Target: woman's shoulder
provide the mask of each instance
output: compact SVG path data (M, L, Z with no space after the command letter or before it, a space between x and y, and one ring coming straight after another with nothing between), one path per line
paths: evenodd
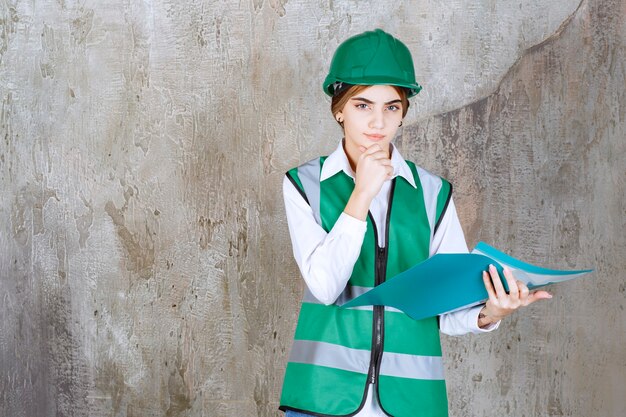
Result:
M299 172L305 171L311 169L309 170L319 169L324 162L327 156L320 156L315 158L314 158L291 168L286 171L286 175L297 176Z

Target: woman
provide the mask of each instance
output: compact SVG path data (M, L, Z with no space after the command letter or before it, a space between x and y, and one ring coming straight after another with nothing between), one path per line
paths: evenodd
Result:
M495 268L482 275L490 298L485 305L416 321L396 309L380 307L341 309L341 304L437 253L464 253L468 251L451 195L452 187L447 181L403 159L391 142L408 109L408 100L422 89L415 81L413 62L409 50L403 43L381 30L355 35L340 45L334 56L323 89L332 97L331 112L345 133L336 150L327 157L318 158L287 172L283 188L288 222L295 258L307 285L285 377L280 408L289 416L448 416L439 331L452 335L494 330L501 319L520 307L551 296L543 290L530 294L528 288L505 270L510 293L506 294Z

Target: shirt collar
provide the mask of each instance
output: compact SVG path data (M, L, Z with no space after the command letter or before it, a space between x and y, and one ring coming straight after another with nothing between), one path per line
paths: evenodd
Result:
M343 140L341 140L338 145L335 151L328 156L323 164L320 177L320 181L323 181L342 171L347 175L354 179L355 178L355 174L351 167L348 159L343 147ZM392 144L390 144L392 152L391 153L391 161L394 171L393 178L400 176L415 188L417 188L412 171L396 147Z

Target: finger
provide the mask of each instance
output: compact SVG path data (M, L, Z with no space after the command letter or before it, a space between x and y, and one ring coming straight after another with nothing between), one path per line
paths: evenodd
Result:
M378 150L378 151L366 155L374 159L380 160L381 159L390 159L387 153L382 150Z
M527 286L523 281L517 280L517 284L520 292L519 298L523 301L527 299L529 295L529 290Z
M362 153L366 151L367 149L367 148L363 146L359 146L359 149Z
M529 305L539 300L544 299L551 299L552 295L546 291L540 290L531 293L527 299L526 305Z
M360 159L364 160L366 159L371 161L375 161L389 159L387 155L382 151L378 151L370 153L366 152L360 155Z
M372 154L376 152L382 151L382 148L377 144L373 144L364 151L364 155L368 155Z
M509 293L510 297L514 300L519 300L519 293L520 293L517 282L513 275L511 270L507 267L503 268L504 275L508 285L509 289Z
M493 302L495 302L497 297L496 296L494 288L491 280L489 276L486 271L483 271L482 275L484 284L488 294L489 299Z
M492 265L489 266L489 271L493 285L495 289L496 294L498 298L505 298L506 296L506 292L503 286L503 285L496 268Z

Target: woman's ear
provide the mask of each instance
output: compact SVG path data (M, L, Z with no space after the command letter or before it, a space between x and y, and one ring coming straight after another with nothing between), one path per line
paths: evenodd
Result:
M335 120L336 118L337 122L342 123L343 121L343 116L342 112L337 112L335 115Z

